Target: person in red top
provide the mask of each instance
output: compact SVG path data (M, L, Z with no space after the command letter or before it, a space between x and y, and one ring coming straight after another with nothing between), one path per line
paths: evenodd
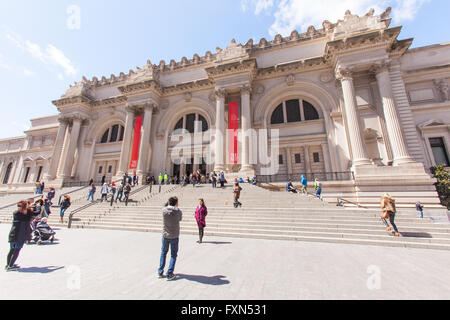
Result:
M205 204L203 199L199 199L199 204L196 209L195 214L195 219L196 219L199 230L199 239L198 243L202 243L202 241L204 234L204 228L206 227L206 223L205 218L207 215L207 208Z

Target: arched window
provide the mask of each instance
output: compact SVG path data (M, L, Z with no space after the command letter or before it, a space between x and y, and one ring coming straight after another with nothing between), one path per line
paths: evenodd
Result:
M10 176L12 168L13 163L12 162L8 164L5 174L3 181L3 184L8 184L8 183Z
M293 99L285 101L276 107L271 116L270 124L279 124L297 122L315 120L320 118L318 112L314 106L310 103L304 100L300 99Z
M124 128L121 124L117 124L112 126L107 129L106 130L102 136L100 142L101 144L108 143L112 143L116 142L123 141L124 133Z
M192 113L184 116L178 120L174 128L174 131L178 129L183 129L187 130L189 133L194 133L195 131L200 132L204 132L208 130L209 128L208 124L205 118L201 115L197 113ZM195 128L196 124L199 125L196 123L200 124L198 128Z

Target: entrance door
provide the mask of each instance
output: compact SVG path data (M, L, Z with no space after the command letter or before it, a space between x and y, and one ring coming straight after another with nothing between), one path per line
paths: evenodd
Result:
M174 164L173 169L173 176L178 177L180 176L180 164Z
M186 166L186 175L188 175L188 176L193 172L193 168L194 158L191 158L190 161L190 163L187 163Z

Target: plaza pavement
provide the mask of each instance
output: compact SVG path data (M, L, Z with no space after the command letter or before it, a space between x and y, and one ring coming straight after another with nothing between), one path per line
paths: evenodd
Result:
M210 238L206 228L205 243L200 245L196 243L197 237L184 235L180 239L179 259L176 266L177 281L158 279L156 272L160 256L161 235L154 233L100 230L62 229L56 230L59 243L51 245L25 245L17 262L22 266L21 272L0 271L0 299L213 299L225 300L246 299L450 299L450 255L447 251L355 245L233 238ZM3 268L9 246L7 239L10 225L0 225L0 256Z

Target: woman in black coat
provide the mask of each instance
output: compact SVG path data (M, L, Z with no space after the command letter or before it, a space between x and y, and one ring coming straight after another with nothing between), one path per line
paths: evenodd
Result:
M13 214L13 221L11 230L9 234L10 251L7 256L7 264L5 268L6 271L16 270L20 268L19 266L15 265L15 263L23 246L25 242L31 240L31 228L30 223L34 216L33 211L28 209L28 205L26 201L20 201L18 204L18 209Z

